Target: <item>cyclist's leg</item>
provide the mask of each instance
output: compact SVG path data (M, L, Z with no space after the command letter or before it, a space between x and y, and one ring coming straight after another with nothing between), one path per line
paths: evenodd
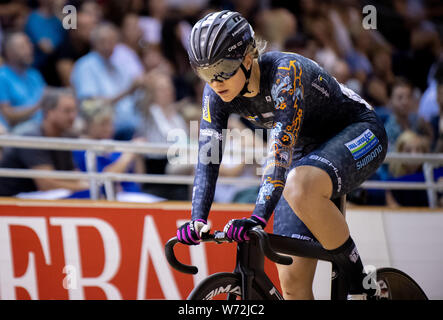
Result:
M276 264L283 296L285 300L314 300L312 285L316 269L317 263L316 259L305 258L301 257L291 256L294 262L290 265L284 265Z
M339 265L349 276L352 291L361 289L362 264L354 243L349 234L346 222L340 212L330 199L338 197L355 188L370 176L382 162L386 153L387 141L383 126L376 119L373 121L361 122L352 124L304 157L297 161L296 168L289 173L283 194L291 207L325 248L331 250Z
M296 214L309 229L325 249L335 249L345 242L349 236L349 230L344 217L334 203L330 200L333 188L332 182L327 172L322 169L312 166L306 165L297 167L289 172L287 179L283 195Z
M314 298L312 288L313 280L316 268L317 260L313 259L292 256L294 262L290 266L276 264L282 289L283 297L288 300L306 300ZM285 199L281 197L276 207L274 214L274 218L273 233L284 236L310 241L316 241L316 239L300 219L295 214Z

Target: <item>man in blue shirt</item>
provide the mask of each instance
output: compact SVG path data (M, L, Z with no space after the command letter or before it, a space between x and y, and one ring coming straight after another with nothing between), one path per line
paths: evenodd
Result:
M103 23L95 28L91 35L91 43L93 51L79 59L75 64L71 76L71 82L74 88L78 99L82 100L90 98L100 98L108 100L109 104L114 106L114 113L116 136L121 135L123 140L130 140L135 129L139 125L140 118L137 114L135 107L135 100L132 92L142 84L141 79L135 78L125 69L125 61L123 60L117 63L111 58L119 39L118 29L113 25L109 23Z
M56 50L62 43L67 34L59 18L55 14L55 10L54 1L39 0L39 7L30 13L25 24L25 32L29 37L35 48L34 53L34 62L33 66L39 70L50 84L54 86L53 80L55 76L55 71L52 59Z
M0 67L0 123L8 129L19 132L19 124L23 125L28 122L41 122L42 115L38 104L43 94L46 83L38 70L30 67L33 61L33 47L28 37L21 32L9 34L5 40L5 54L6 64Z

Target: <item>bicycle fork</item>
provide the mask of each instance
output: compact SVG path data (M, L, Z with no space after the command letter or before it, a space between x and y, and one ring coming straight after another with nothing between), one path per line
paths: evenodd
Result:
M347 298L348 287L346 279L344 274L341 273L336 263L332 262L331 285L331 300L346 300Z
M242 299L250 300L256 298L253 295L254 290L270 299L284 300L283 298L266 274L264 270L264 254L260 247L259 241L255 238L251 238L251 240L246 243L239 243L237 247L238 252L236 266L233 272L241 275L242 289ZM253 290L253 284L255 285Z

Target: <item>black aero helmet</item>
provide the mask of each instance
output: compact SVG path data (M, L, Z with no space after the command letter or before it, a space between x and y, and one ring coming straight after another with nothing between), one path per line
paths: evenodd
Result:
M244 58L250 45L255 46L254 33L252 28L245 18L236 12L226 10L218 12L210 13L196 23L192 29L189 40L188 53L191 65L198 75L204 80L208 82L214 81L221 81L231 78L236 72L240 66L249 80L250 70L247 71L242 64Z

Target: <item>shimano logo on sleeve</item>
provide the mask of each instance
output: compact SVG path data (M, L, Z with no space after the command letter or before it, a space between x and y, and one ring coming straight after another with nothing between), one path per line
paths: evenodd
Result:
M382 145L378 145L373 151L364 158L356 163L358 171L359 170L365 166L373 160L380 154L382 153L383 149Z

